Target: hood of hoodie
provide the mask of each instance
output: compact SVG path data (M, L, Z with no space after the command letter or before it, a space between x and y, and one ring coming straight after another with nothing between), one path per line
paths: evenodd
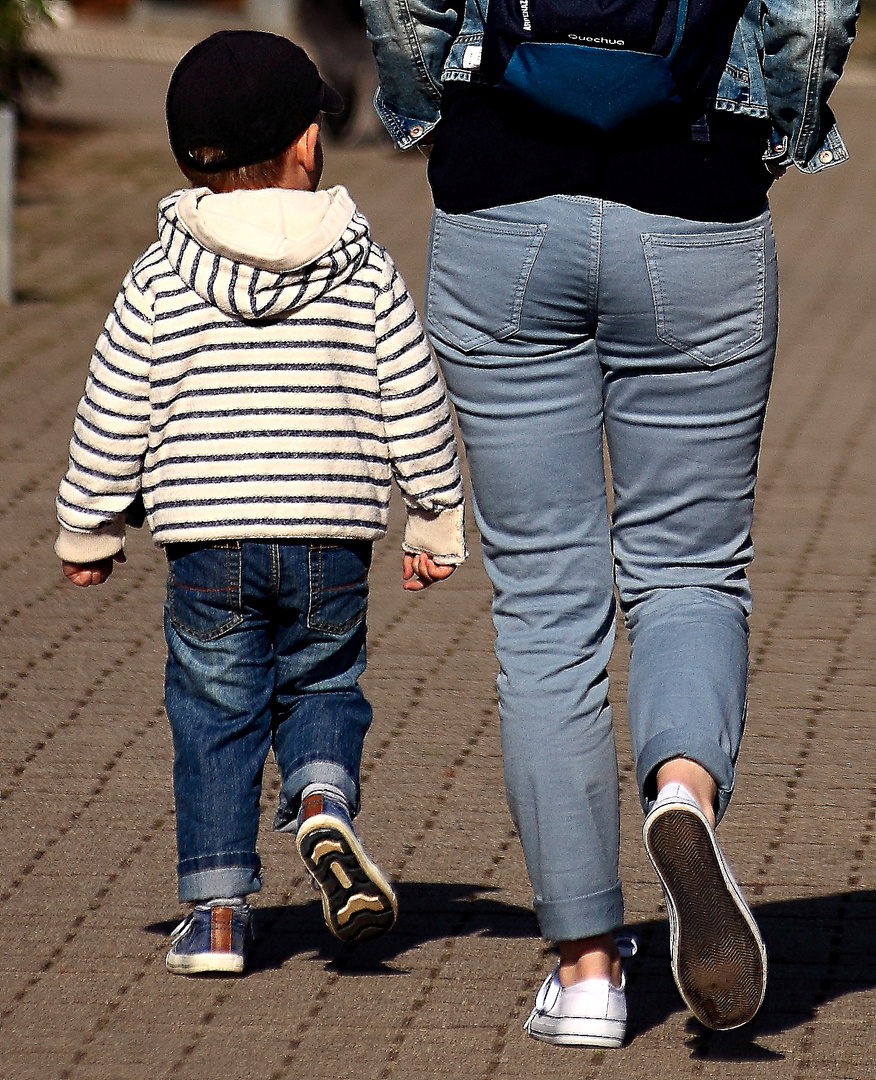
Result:
M369 246L368 224L345 189L341 186L314 192L271 188L215 194L204 188L177 191L159 203L158 228L160 246L182 281L207 302L230 315L246 320L275 320L320 297L353 275L367 259Z

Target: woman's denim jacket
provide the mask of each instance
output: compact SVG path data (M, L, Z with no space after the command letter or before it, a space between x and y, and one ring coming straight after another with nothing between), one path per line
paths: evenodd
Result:
M730 55L712 104L723 111L772 120L773 134L763 159L777 176L792 164L805 172L816 172L847 159L848 154L826 101L838 81L854 35L860 0L750 0L735 33ZM374 105L397 146L405 150L422 139L439 121L442 82L477 81L483 25L477 0L361 0L381 81Z

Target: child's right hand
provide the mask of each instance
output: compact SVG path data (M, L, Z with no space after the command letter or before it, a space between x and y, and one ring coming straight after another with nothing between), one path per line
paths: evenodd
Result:
M443 580L450 576L455 570L455 565L441 565L435 562L430 554L422 552L418 554L405 553L403 557L403 589L410 591L419 591L428 587L435 582Z
M82 564L71 563L66 561L62 562L63 573L72 583L80 587L87 587L94 584L101 584L107 580L113 571L113 562L125 563L127 558L121 550L112 557L90 563Z

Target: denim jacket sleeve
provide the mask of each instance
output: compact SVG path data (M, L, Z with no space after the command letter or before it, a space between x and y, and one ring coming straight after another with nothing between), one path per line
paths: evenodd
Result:
M408 149L435 127L439 120L443 66L461 21L462 0L361 0L368 32L378 71L380 86L374 102L378 114L399 148Z
M763 51L762 64L769 112L774 128L770 149L765 159L770 170L780 173L792 164L806 172L816 172L846 159L847 153L827 103L828 97L839 79L855 33L855 24L860 8L859 0L762 0Z

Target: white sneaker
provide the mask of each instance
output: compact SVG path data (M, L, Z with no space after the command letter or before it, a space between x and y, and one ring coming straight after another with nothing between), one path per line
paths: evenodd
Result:
M523 1028L534 1038L560 1045L576 1045L606 1048L616 1048L622 1045L625 1037L627 1013L623 976L620 989L616 987L607 979L588 979L565 988L560 984L558 966L545 980L537 994L534 1007Z
M727 865L710 824L692 794L681 784L665 785L645 820L642 833L646 849L663 886L669 922L672 972L682 998L697 1018L707 1027L724 1030L742 1026L754 1017L765 996L767 969L766 951L754 917Z

